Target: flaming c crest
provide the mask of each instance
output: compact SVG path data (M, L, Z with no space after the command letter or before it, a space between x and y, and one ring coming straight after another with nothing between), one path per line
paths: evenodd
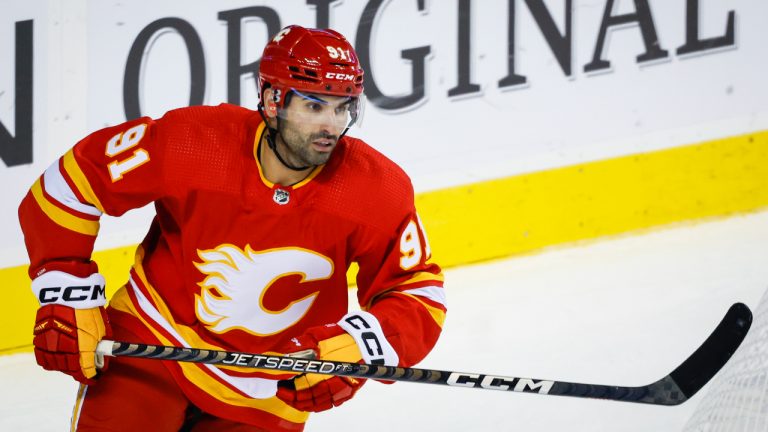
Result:
M291 302L284 310L276 311L266 309L263 303L264 295L273 283L280 278L292 274L301 274L301 283L327 279L333 274L333 262L328 258L310 250L298 248L282 248L255 252L247 245L244 250L232 245L222 245L210 250L198 250L198 254L202 262L194 264L207 277L200 283L201 293L196 296L196 313L199 320L215 333L221 333L236 329L263 336L278 333L299 321L307 312L317 296L317 292Z

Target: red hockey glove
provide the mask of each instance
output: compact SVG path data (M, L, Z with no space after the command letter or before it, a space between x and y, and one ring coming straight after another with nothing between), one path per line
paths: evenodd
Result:
M313 350L316 359L356 363L362 361L375 364L397 365L399 361L397 354L385 338L377 319L370 313L359 311L348 314L339 323L311 328L301 336L291 339L289 345L284 348L283 352L296 353L306 350ZM283 380L278 383L277 397L297 409L303 411L320 412L340 405L353 397L366 380L356 378L316 374L302 374L290 380Z
M93 384L97 373L95 351L97 343L104 337L111 338L111 331L105 310L104 278L96 272L85 278L79 277L60 271L49 271L34 279L31 286L41 305L37 312L33 340L34 350L37 363L45 369L60 371L70 375L76 380L85 384ZM101 369L106 370L108 360L106 357Z

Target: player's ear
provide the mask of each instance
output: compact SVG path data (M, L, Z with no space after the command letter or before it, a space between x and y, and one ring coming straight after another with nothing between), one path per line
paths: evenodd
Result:
M269 88L264 91L264 96L263 100L265 115L269 118L277 118L277 104L274 100L274 94L273 89Z

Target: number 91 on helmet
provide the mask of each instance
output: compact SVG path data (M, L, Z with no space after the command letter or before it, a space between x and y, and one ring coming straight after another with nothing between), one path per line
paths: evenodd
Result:
M363 87L363 71L353 47L342 34L330 29L309 29L294 24L282 29L266 45L260 62L259 75L260 100L258 109L268 117L286 121L325 126L334 135L343 135L350 126L360 123L364 106Z

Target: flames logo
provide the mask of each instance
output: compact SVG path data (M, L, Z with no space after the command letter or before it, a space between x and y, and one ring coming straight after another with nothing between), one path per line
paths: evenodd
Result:
M298 248L282 248L255 252L247 245L244 250L232 245L222 245L210 250L198 250L198 255L203 262L193 264L207 277L200 283L201 293L195 298L197 318L213 332L222 333L235 329L240 329L252 334L262 336L274 334L284 330L297 322L306 314L317 296L317 292L291 302L285 309L278 311L268 310L263 303L264 295L275 281L287 275L296 274L301 276L301 283L327 279L333 274L333 263L329 258L310 250Z

